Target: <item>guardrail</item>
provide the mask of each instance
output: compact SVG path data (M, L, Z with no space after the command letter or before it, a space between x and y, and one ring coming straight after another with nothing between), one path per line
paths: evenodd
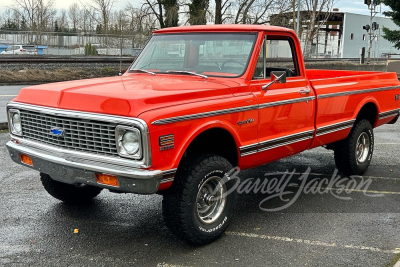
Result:
M0 56L0 63L6 63L4 64L11 63L119 63L120 61L123 63L132 63L136 57L96 57L59 57L37 56Z
M119 63L120 61L123 63L132 63L136 57L101 57L97 56L89 57L61 56L63 57L57 56L0 56L0 63L64 63ZM338 62L342 61L351 62L359 62L359 58L310 58L303 61L308 62ZM289 59L278 59L270 58L269 61L276 62L293 62ZM372 60L375 61L388 61L385 57ZM177 60L172 58L167 60ZM231 57L226 59L232 59Z

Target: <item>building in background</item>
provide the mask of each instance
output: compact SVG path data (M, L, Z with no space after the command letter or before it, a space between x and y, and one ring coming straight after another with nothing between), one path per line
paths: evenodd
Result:
M370 16L345 12L339 12L338 9L334 9L334 12L329 13L323 12L316 19L315 25L319 28L318 34L316 34L311 43L311 49L310 57L315 58L327 58L331 57L338 58L360 58L360 51L364 46L367 52L370 37L367 31L363 29L363 26L371 24ZM377 58L386 57L390 53L400 53L400 51L394 48L392 43L383 38L383 26L392 30L400 30L400 29L390 18L377 16L372 20L379 24L379 29L374 33L377 35L372 44L371 54L371 58ZM310 23L306 12L301 12L300 16L303 20L303 31L300 39L304 52L307 27ZM292 13L283 13L285 14L273 15L271 21L288 21L290 26Z

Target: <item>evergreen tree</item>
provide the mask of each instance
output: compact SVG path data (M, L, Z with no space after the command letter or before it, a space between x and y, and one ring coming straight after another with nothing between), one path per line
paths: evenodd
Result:
M55 20L54 28L54 32L59 32L60 30L58 26L58 22L56 21Z
M179 12L179 4L177 0L162 0L162 2L165 12L164 26L167 27L174 27L178 26L179 15L178 10Z
M27 26L25 17L22 17L21 25L20 26L20 30L22 31L26 31L27 30Z
M207 23L206 18L206 14L209 4L209 0L192 0L192 3L189 4L189 23L192 25L204 25Z
M385 14L383 15L391 17L393 21L396 25L400 27L400 1L398 0L381 0L381 4L382 3L391 8L391 11L387 11L383 13ZM390 42L395 44L394 47L398 49L400 49L400 30L391 30L385 27L383 27L384 36L382 36Z
M102 32L102 25L100 24L99 23L96 27L96 34L101 34Z

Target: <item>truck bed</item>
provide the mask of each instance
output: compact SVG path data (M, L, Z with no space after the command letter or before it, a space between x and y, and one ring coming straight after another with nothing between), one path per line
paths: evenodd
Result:
M372 109L374 107L379 115L375 122L374 128L387 123L391 120L383 118L385 113L398 110L399 101L395 100L397 95L400 94L400 84L395 73L357 71L327 70L306 70L306 74L310 82L310 85L314 88L318 102L316 114L316 128L323 128L329 125L342 123L354 119L360 111L360 108L366 104L370 103ZM312 147L316 147L325 144L329 141L342 140L348 135L350 128L348 130L333 134L316 137L313 143ZM384 103L384 109L380 106Z

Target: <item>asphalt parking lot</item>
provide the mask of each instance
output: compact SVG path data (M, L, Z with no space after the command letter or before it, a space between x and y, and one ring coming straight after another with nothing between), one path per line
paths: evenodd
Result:
M364 177L353 178L358 181L370 179L371 183L366 191L354 189L342 194L335 191L324 193L301 193L288 208L274 212L260 210L260 202L269 196L261 193L242 194L238 200L235 218L225 235L214 243L201 247L190 246L177 239L165 228L161 214L161 195L145 196L126 194L115 194L105 191L87 206L74 207L66 205L50 197L41 186L37 172L11 162L4 146L9 137L6 133L0 133L0 266L202 266L386 266L396 259L400 251L400 123L381 127L376 130L376 144L372 165ZM279 177L287 170L295 171L297 178L310 167L311 173L309 179L331 177L335 169L332 152L319 148L274 163L240 173L240 178L262 178L265 174L280 172L274 176ZM275 207L283 206L276 197L269 202ZM338 197L350 197L347 201ZM76 228L80 233L73 233Z

